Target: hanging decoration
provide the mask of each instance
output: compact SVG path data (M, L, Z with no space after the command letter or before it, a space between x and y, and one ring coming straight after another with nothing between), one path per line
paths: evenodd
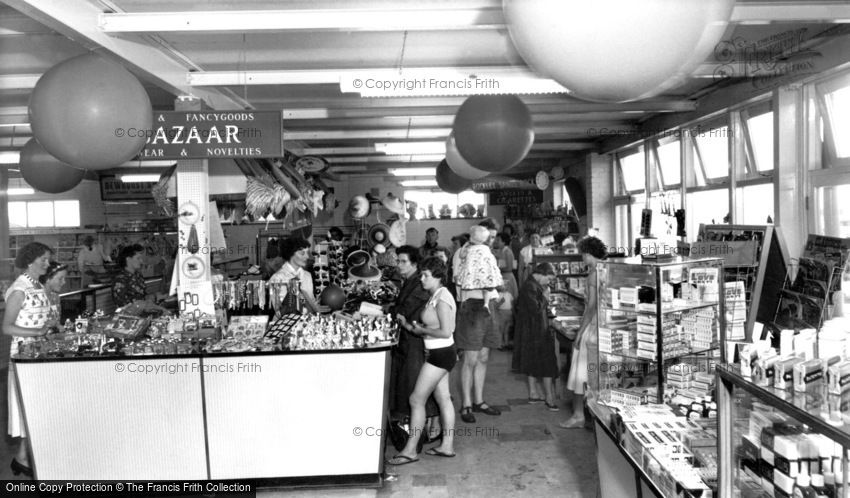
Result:
M77 186L82 180L85 174L84 170L74 168L60 161L48 153L33 137L25 144L20 153L20 166L21 174L26 182L36 190L51 194L56 194L68 191Z
M96 170L112 168L132 159L142 150L147 139L144 131L152 128L152 108L147 92L136 78L122 66L96 54L90 53L67 60L51 68L39 78L31 94L29 104L29 117L33 133L40 143L52 156L74 167Z
M446 141L446 161L454 173L463 178L473 180L482 178L491 173L487 171L472 167L460 153L457 148L456 141L453 133L450 134Z
M652 97L678 85L709 57L726 30L735 0L647 0L638 2L631 0L598 0L593 2L554 0L503 0L504 17L514 44L525 61L539 74L553 79L565 87L576 97L587 100L605 102L624 102ZM600 30L600 20L605 20ZM461 144L460 151L466 152Z
M462 178L453 172L445 159L438 164L436 171L436 180L439 188L445 192L449 193L456 194L468 189L470 186L470 180Z
M534 132L531 114L523 102L516 95L476 95L467 98L458 110L454 120L453 131L456 147L460 154L472 167L489 172L500 172L511 168L519 163L527 155L534 141Z

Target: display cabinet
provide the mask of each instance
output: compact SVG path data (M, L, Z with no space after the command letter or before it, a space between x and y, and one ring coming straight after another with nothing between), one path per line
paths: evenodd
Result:
M750 376L744 376L737 365L717 365L716 372L718 383L718 445L719 497L746 496L795 496L793 487L798 484L797 476L806 474L802 481L818 488L827 488L828 494L817 490L816 495L835 496L847 496L848 482L848 451L850 447L850 425L842 413L842 406L847 404L847 395L830 394L826 383L814 383L812 388L799 392L789 381L787 390L755 381Z
M598 364L593 366L596 371L599 401L616 406L670 402L675 395L693 398L710 395L714 377L709 372L717 356L724 320L724 304L718 297L724 294L722 260L718 258L677 258L655 261L638 258L618 258L600 262L597 266L598 335Z

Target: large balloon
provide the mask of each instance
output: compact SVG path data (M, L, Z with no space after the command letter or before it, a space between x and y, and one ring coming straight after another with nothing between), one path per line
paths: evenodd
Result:
M533 123L529 110L521 100L514 95L476 95L467 98L458 110L454 120L453 131L457 149L472 167L491 172L504 171L516 165L526 156L534 141Z
M48 153L33 137L23 147L20 154L20 165L21 173L26 182L35 189L50 194L56 194L68 191L78 185L82 180L85 174L84 170L74 168L60 161Z
M469 188L471 182L455 174L450 168L446 160L445 159L440 162L436 169L436 180L439 188L448 193L457 194Z
M456 142L453 134L450 134L446 141L446 160L449 166L458 176L471 180L482 178L488 175L488 171L478 169L471 166L463 157L457 149Z
M701 63L710 55L725 32L735 0L597 0L590 2L579 0L503 0L503 10L510 34L517 49L524 59L537 73L552 78L571 91L575 97L593 101L621 102L651 97L680 84Z
M29 105L29 116L33 133L43 147L54 157L75 167L98 170L115 167L133 158L145 146L145 131L152 128L152 109L148 95L138 80L120 65L93 54L86 54L63 62L53 67L41 76L31 94Z

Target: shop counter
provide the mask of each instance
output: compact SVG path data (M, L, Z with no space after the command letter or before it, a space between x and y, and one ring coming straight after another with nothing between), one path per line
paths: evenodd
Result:
M31 445L36 478L44 480L90 479L95 480L257 480L257 485L334 484L380 485L383 470L384 424L386 410L391 345L372 348L319 351L270 352L51 359L13 359Z

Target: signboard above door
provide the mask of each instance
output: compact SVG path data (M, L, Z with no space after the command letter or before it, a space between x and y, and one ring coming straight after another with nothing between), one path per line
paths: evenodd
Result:
M254 158L283 157L282 112L276 111L160 111L154 113L153 126L151 130L132 130L137 133L144 133L147 138L146 145L139 155L139 159L149 160L162 159ZM131 130L127 130L128 137Z

